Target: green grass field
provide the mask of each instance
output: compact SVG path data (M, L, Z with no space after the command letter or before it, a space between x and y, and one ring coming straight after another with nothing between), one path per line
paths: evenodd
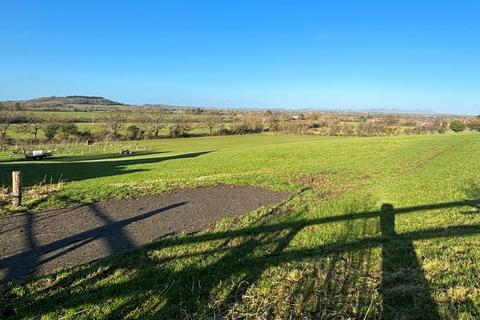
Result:
M148 150L133 156L121 157L114 153L67 157L35 162L4 160L0 163L0 178L8 185L11 170L22 170L26 186L38 185L41 180L66 181L53 192L27 201L28 208L39 209L110 198L165 192L175 188L222 184L255 185L269 189L292 191L292 198L276 207L262 208L237 221L222 221L214 229L198 234L167 237L136 251L8 286L0 290L0 317L36 319L117 319L122 318L173 319L310 319L479 319L480 314L480 214L476 208L480 203L480 134L459 134L357 138L278 135L227 136L149 141L141 142Z
M23 124L13 124L8 131L8 137L13 139L24 140L33 139L33 136L23 130ZM102 132L105 128L105 123L96 123L80 122L75 124L80 131L89 131L93 134L97 134ZM207 127L200 123L195 123L191 125L191 130L188 131L189 134L194 135L207 135L209 131ZM164 127L158 132L160 136L168 137L170 131L171 123L165 123ZM140 125L135 123L126 123L120 128L119 134L124 135L128 134L127 128L132 125ZM37 135L37 139L41 140L45 140L45 134L43 130L39 130ZM55 138L61 141L62 138L60 133L57 133ZM141 125L140 126L141 130L149 130Z

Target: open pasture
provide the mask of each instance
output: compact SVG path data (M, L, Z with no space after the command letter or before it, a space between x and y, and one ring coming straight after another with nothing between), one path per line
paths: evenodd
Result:
M0 175L4 184L8 184L10 172L17 169L23 172L25 185L33 190L26 207L35 210L108 199L163 193L176 189L224 184L260 186L267 189L291 192L292 197L278 205L260 208L239 219L223 220L214 228L190 235L182 233L162 238L137 250L44 276L10 284L0 290L0 316L7 318L64 318L79 319L128 318L243 319L302 318L335 319L476 319L480 317L480 212L480 135L476 133L360 138L275 135L226 136L140 142L146 149L130 156L121 156L114 152L67 156L45 161L21 161L4 158L0 165ZM56 186L43 194L33 192L48 187L41 181L53 181Z

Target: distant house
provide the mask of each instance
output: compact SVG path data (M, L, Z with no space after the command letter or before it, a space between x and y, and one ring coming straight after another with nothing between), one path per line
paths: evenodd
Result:
M375 117L368 119L367 122L372 123L384 123L384 119L382 118L376 118Z
M433 124L433 122L428 120L421 120L423 121L419 121L418 124L420 126L429 126Z

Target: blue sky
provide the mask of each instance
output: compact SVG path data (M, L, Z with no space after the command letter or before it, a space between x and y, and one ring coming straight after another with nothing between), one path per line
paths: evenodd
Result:
M82 94L103 96L129 103L162 103L204 106L319 108L383 108L428 109L440 112L480 114L480 1L227 1L66 1L0 1L0 99L18 99L42 96Z

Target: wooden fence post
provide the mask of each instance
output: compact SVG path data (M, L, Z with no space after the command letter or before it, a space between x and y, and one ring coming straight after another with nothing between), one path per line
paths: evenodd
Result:
M12 201L12 205L13 207L17 207L21 205L22 197L22 185L21 172L19 171L12 171L12 194L13 196Z

